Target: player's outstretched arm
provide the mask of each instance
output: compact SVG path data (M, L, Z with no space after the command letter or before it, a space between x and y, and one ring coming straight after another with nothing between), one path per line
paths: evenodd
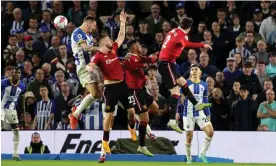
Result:
M116 41L117 45L118 43L118 47L120 47L124 41L125 39L125 26L127 17L127 13L122 10L120 16L120 29L117 40Z

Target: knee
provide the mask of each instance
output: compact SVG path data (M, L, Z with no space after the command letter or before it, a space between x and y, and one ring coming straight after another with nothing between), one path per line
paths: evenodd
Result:
M214 130L209 130L211 131L206 132L206 135L211 138L212 138L214 134Z
M177 86L175 87L174 88L170 90L171 94L172 95L176 95L180 96L180 94L179 87Z

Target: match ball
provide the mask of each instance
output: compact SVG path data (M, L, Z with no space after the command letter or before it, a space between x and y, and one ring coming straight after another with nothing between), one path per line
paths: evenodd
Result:
M66 17L61 15L60 15L56 17L55 16L54 22L54 26L58 29L62 29L66 28L66 27L68 23L68 21Z

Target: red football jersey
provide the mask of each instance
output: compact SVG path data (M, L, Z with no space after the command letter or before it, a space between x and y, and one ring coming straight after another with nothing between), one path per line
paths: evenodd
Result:
M175 62L182 52L183 49L186 48L199 48L204 47L204 44L202 43L193 43L188 41L188 37L183 30L179 28L175 28L168 33L164 41L160 52L159 59L164 61L171 62Z
M146 78L144 73L143 68L145 65L145 63L152 63L156 62L156 59L153 57L141 57L137 55L129 53L128 53L126 57L124 63L123 61L123 66L125 70L125 79L127 84L130 89L141 89L144 87L146 82Z
M120 60L119 60L117 56L118 45L115 41L111 50L108 54L104 54L100 52L97 52L93 57L91 60L91 62L95 63L100 69L103 74L104 78L104 80L119 80L124 80L123 71Z

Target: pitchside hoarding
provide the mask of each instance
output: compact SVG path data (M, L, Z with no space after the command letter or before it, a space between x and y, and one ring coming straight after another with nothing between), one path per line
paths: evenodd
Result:
M215 132L215 134L207 156L220 158L231 159L235 162L244 163L276 163L276 132ZM52 154L67 153L100 153L101 145L102 131L38 131L44 144L48 146ZM175 147L177 154L181 155L185 155L185 134L182 135L172 131L155 131L156 136L164 137L169 139ZM205 137L205 133L201 132L194 132L194 136L192 146L192 155L198 155L202 148ZM2 132L2 142L1 152L11 154L13 149L12 137L13 137L12 132ZM24 148L30 145L31 137L33 131L20 131L20 141L19 152L24 153ZM111 145L113 145L118 138L128 138L131 134L127 131L111 131Z

